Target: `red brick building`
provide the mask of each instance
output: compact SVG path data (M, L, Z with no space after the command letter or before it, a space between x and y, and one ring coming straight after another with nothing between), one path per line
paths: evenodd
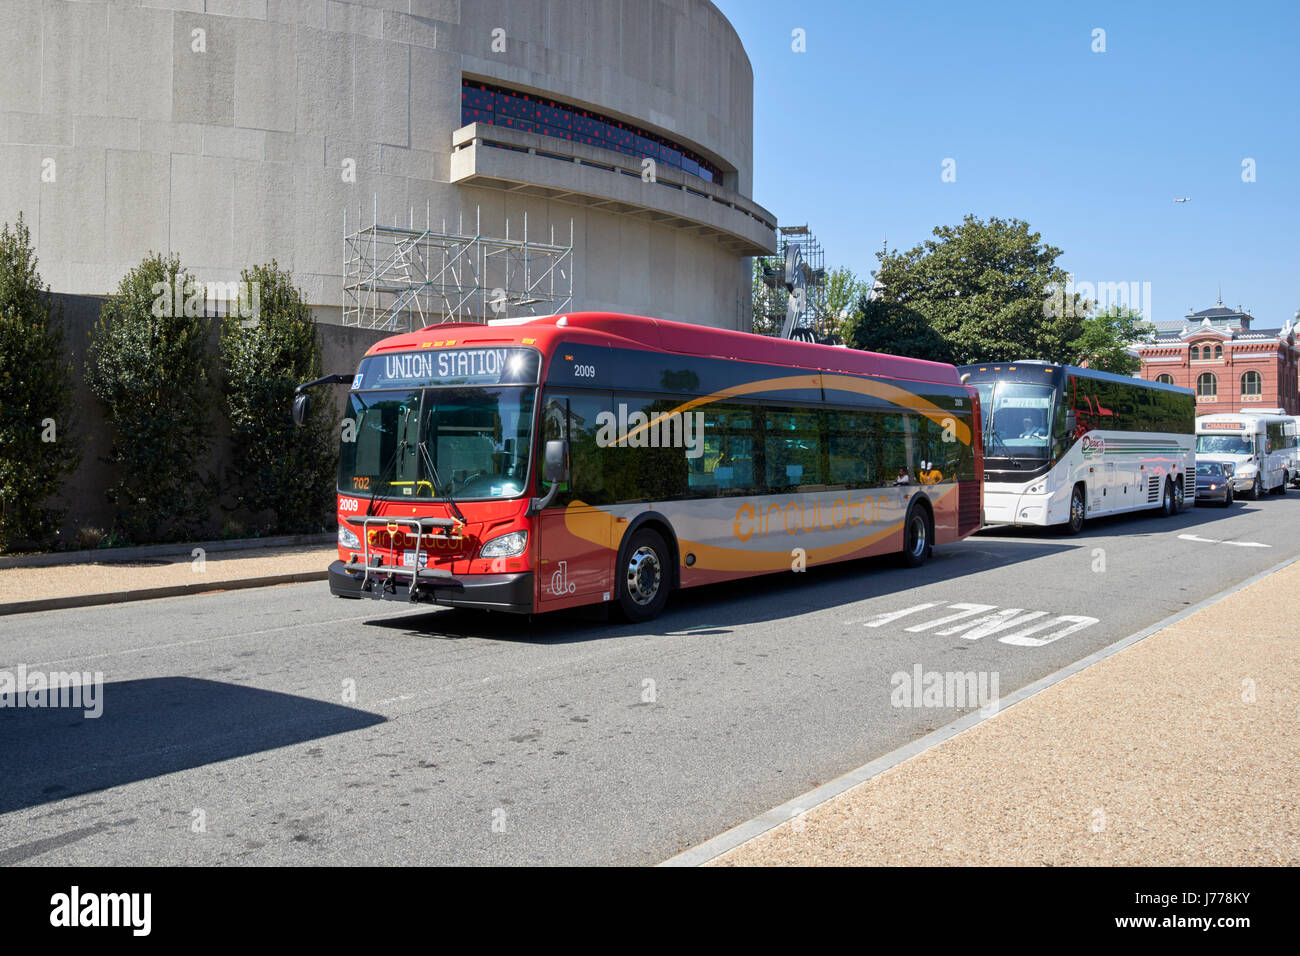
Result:
M1282 328L1252 329L1253 316L1227 308L1220 301L1215 307L1188 314L1181 327L1158 330L1155 340L1135 347L1142 364L1139 374L1143 379L1163 381L1192 389L1197 392L1197 414L1249 411L1253 408L1283 409L1287 414L1300 414L1300 385L1296 376L1300 347L1297 343L1294 323L1290 320Z

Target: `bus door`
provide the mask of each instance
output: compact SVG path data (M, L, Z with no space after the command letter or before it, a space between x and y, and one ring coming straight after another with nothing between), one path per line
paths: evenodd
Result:
M538 448L543 449L547 440L568 439L570 446L570 480L537 519L538 549L538 609L543 610L612 599L612 568L623 526L608 511L596 506L604 490L603 457L596 443L597 414L608 407L610 398L607 393L566 393L547 390L542 411L542 433Z

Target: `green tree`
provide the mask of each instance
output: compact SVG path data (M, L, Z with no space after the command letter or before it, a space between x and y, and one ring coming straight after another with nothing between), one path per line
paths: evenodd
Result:
M225 400L231 428L231 486L239 504L254 516L269 512L274 515L269 531L279 533L319 531L334 508L334 477L337 467L336 413L324 401L313 401L309 421L304 427L294 427L291 412L295 385L321 376L321 348L309 308L289 275L274 262L243 271L242 278L256 307L254 321L249 323L233 312L223 320L221 344Z
M1068 275L1056 263L1062 251L1041 242L1041 237L1020 220L991 218L986 222L968 214L959 226L935 227L932 238L906 252L877 253L881 262L878 275L884 287L884 300L918 311L951 347L954 360L960 363L1038 358L1057 362L1069 357L1071 343L1081 335L1084 307L1076 295L1063 293Z
M111 433L115 479L106 494L116 510L116 530L130 540L143 541L196 533L208 518L211 490L203 472L212 444L208 325L203 315L203 288L182 268L178 258L153 253L123 277L115 294L105 303L92 333L87 365L87 382L104 406Z
M1129 347L1148 338L1151 328L1140 312L1127 307L1113 306L1107 311L1082 320L1082 334L1070 344L1074 362L1095 369L1131 376L1137 372L1141 364L1139 359L1129 353Z
M7 222L0 229L0 551L19 545L47 545L57 531L62 514L44 504L80 461L80 451L71 434L72 389L71 370L63 354L62 317L52 304L49 287L42 282L27 226L20 212L12 232Z
M881 298L873 299L866 293L860 293L854 310L844 324L844 343L850 347L870 351L942 362L953 362L953 355L949 344L939 335L922 314L904 304Z
M825 281L825 287L818 319L822 334L833 335L845 342L846 324L861 296L869 291L869 287L848 267L837 267L828 272Z

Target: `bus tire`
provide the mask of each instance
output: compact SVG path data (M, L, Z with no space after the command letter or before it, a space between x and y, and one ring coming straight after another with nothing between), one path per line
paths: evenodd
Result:
M1184 476L1178 475L1173 479L1174 489L1174 514L1180 513L1186 509L1185 488L1186 484Z
M1177 513L1177 505L1175 492L1173 482L1167 478L1164 487L1161 501L1160 512L1162 517L1171 517Z
M914 503L908 510L904 525L902 560L905 567L916 568L924 565L931 555L933 547L933 522L928 508Z
M1086 518L1086 496L1082 485L1076 485L1072 491L1069 516L1067 522L1060 526L1063 532L1068 535L1077 535L1082 531Z
M666 603L672 580L669 549L660 534L647 527L632 533L622 553L616 570L618 603L623 616L630 622L637 623L651 620L660 614Z

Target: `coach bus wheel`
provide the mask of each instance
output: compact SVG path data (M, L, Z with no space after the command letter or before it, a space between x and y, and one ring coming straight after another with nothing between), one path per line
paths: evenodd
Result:
M1177 506L1173 482L1167 479L1165 483L1161 506L1161 515L1165 517L1169 517L1177 513Z
M618 598L623 615L631 622L647 621L659 615L667 600L670 578L669 552L661 536L652 530L644 529L635 533L626 547L625 558L619 571Z
M1063 528L1066 534L1077 535L1082 531L1086 516L1086 505L1084 491L1082 486L1076 486L1073 490L1070 505L1069 519Z
M932 549L932 528L928 512L924 507L915 506L909 512L906 520L903 556L904 565L913 568L923 565L929 557Z
M1182 512L1185 508L1185 479L1179 475L1174 483L1174 514Z

